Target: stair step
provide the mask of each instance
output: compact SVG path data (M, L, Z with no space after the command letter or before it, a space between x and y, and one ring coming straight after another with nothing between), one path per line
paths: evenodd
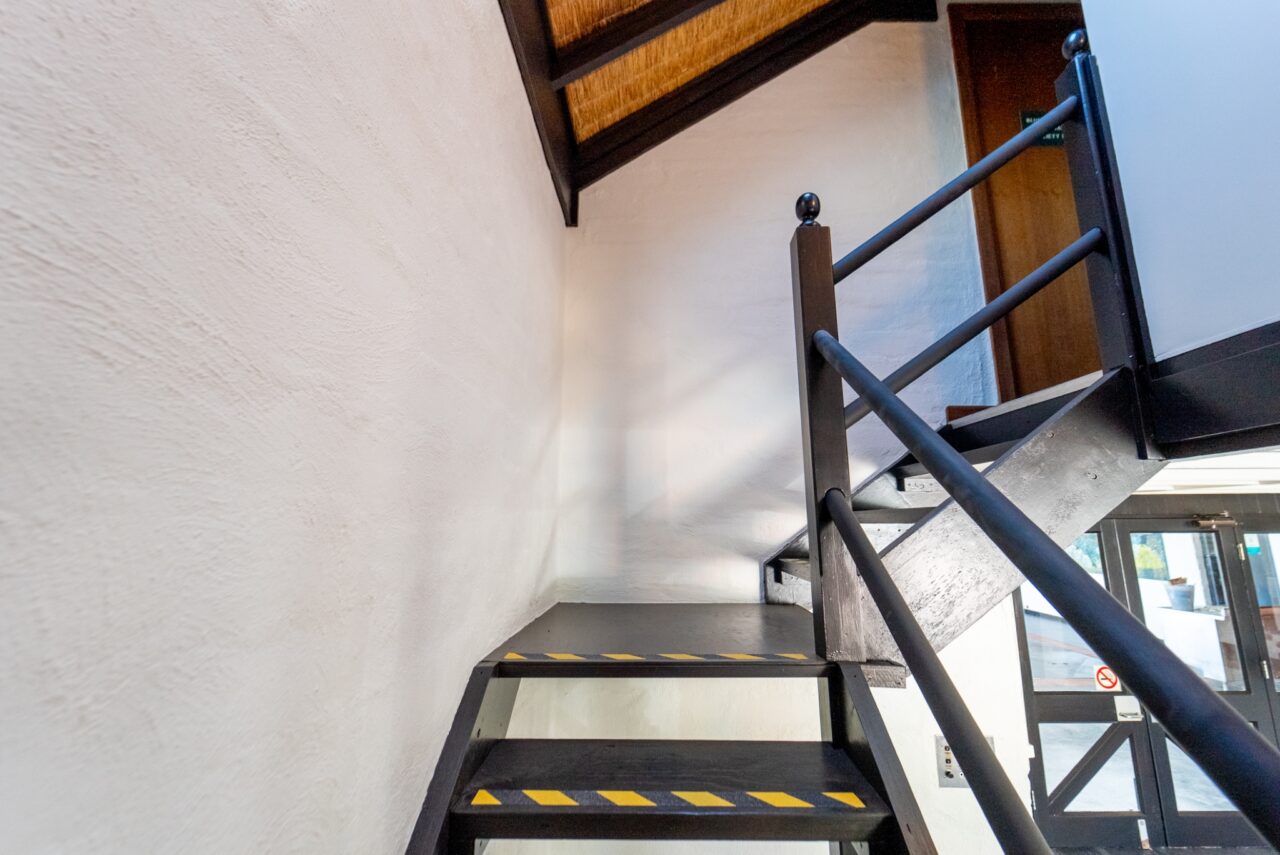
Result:
M846 754L828 743L727 741L506 740L496 743L451 809L451 829L463 838L580 839L684 839L865 840L892 817L888 808Z
M832 666L815 654L812 615L800 607L787 605L734 604L559 604L553 607L496 649L486 660L498 663L498 677L667 677L690 676L811 677L824 676Z

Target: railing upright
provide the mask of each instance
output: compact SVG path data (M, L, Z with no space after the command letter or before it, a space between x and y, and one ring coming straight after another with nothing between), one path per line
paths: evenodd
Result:
M1151 348L1145 322L1117 167L1103 97L1096 58L1089 52L1086 31L1076 30L1064 42L1062 55L1070 61L1056 84L1059 99L1077 98L1080 107L1062 127L1080 232L1099 228L1106 237L1105 250L1091 254L1085 264L1097 333L1100 361L1104 370L1127 367L1135 387L1137 445L1142 456L1161 456L1154 444L1146 403L1149 397L1140 386L1146 382L1146 367L1151 360Z
M846 433L843 416L843 384L839 375L813 346L813 335L819 330L837 331L835 287L829 229L817 223L821 203L816 195L806 192L796 203L796 216L801 220L791 243L793 294L797 348L811 572L810 576L817 652L828 659L857 662L866 659L862 634L865 592L823 501L827 491L834 489L849 494L849 471Z

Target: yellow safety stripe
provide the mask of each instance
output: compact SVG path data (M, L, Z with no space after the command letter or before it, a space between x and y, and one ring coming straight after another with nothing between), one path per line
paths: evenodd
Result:
M577 806L579 803L563 792L558 790L523 790L523 793L540 806Z
M606 791L602 790L597 792L603 797L616 805L626 807L651 807L656 806L654 802L634 791Z
M782 653L753 653L743 652L713 653L698 653L674 652L650 654L639 654L623 652L596 653L546 652L523 652L510 651L503 654L502 659L506 661L615 661L632 662L655 661L663 659L678 661L715 661L720 660L757 662L786 660L803 662L821 661L809 654L792 652Z
M735 807L732 803L710 792L702 791L673 791L673 795L697 807Z
M615 807L643 809L650 808L678 808L685 806L704 808L748 809L764 806L780 809L863 809L867 806L858 795L849 791L723 791L613 790L479 789L470 798L471 806L554 807L570 807L588 809Z
M797 798L785 792L754 792L748 791L748 795L774 807L785 808L813 808L812 804Z

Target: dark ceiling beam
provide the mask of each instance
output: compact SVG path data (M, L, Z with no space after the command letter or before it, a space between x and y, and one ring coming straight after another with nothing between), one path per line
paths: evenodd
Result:
M938 19L936 0L833 0L668 94L578 144L578 155L572 185L580 190L704 118L868 24L877 21L930 21Z
M561 48L551 73L551 86L560 90L569 84L718 4L723 0L651 0L596 31Z
M500 5L555 189L567 226L576 225L579 187L574 184L573 174L576 144L564 95L551 85L552 42L542 0L498 0Z

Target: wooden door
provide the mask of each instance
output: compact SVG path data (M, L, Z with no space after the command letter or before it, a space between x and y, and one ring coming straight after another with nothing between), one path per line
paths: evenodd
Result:
M977 161L1058 103L1053 86L1066 65L1060 49L1066 34L1084 25L1080 6L1073 4L952 4L949 9L969 163ZM1051 139L1027 151L974 191L974 204L986 298L993 299L1080 236L1065 151L1059 139ZM992 340L1001 396L1006 401L1082 376L1100 368L1095 324L1083 265L1079 265L993 327Z

